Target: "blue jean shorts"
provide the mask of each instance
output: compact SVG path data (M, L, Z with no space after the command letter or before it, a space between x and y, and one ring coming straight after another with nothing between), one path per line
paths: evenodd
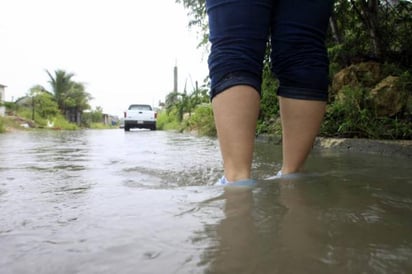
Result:
M271 52L270 56L272 71L279 81L278 95L289 98L311 100L327 101L328 95L328 67L329 63L325 43L325 38L329 19L333 6L333 0L206 0L206 5L209 22L209 37L211 44L211 50L208 61L211 84L211 98L231 87L238 85L248 85L254 88L260 95L262 78L263 62L267 46L270 38Z

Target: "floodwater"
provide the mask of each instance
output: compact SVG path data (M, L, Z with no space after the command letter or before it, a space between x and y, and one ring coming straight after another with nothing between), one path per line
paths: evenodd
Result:
M120 130L53 131L21 132L0 135L0 273L225 273L412 273L412 175L410 159L363 154L314 151L307 163L307 173L297 178L277 180L263 180L276 173L280 165L280 147L271 144L257 143L253 169L257 184L252 190L226 189L212 185L222 174L220 153L216 139L169 132L138 130L125 133Z

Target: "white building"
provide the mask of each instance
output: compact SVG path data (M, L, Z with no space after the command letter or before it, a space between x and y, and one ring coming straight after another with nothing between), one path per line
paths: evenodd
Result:
M5 90L6 86L1 84L0 85L0 116L5 116L5 110L6 110L4 105L3 104L5 100Z

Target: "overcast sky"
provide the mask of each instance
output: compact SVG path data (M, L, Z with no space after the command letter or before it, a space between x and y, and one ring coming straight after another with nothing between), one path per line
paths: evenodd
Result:
M188 29L186 11L172 0L139 1L135 0L0 0L0 84L6 85L6 101L23 97L32 86L39 84L49 88L46 70L53 71L59 69L76 74L73 80L85 83L86 90L93 95L92 107L101 106L106 113L119 115L132 103L147 103L157 106L159 100L164 101L165 95L173 90L173 67L177 63L179 70L179 90L182 91L187 81L187 91L191 91L196 80L202 83L207 74L207 55L204 50L196 49L198 40L196 31Z

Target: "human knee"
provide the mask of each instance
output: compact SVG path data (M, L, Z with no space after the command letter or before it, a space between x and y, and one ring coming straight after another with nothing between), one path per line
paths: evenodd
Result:
M315 100L322 101L327 101L328 97L328 88L329 84L328 71L321 67L302 67L298 66L296 67L292 67L285 71L277 75L280 83L278 91L278 95L288 98L297 99Z
M226 90L231 87L239 85L247 85L253 87L260 95L261 85L261 81L263 65L263 59L265 48L265 40L257 40L249 41L249 39L242 37L234 38L222 37L213 39L211 52L208 60L209 70L209 74L211 81L211 91L210 95L212 99L218 94Z
M272 70L279 80L279 86L278 95L289 98L315 100L326 101L328 97L329 75L329 62L325 46L321 43L315 40L307 40L298 40L286 42L282 41L275 42L275 46L272 52Z
M209 74L211 81L211 98L223 91L231 87L238 85L248 85L260 92L260 87L264 55L269 34L272 8L272 0L241 0L237 1L219 0L207 0L206 4L209 23L209 39L211 43L211 50L208 61L209 70Z
M212 81L210 93L210 98L212 99L218 94L227 90L232 87L237 86L243 85L252 87L260 96L261 90L261 81L259 77L251 73L245 72L232 72L234 73L229 73L219 81L214 82Z

